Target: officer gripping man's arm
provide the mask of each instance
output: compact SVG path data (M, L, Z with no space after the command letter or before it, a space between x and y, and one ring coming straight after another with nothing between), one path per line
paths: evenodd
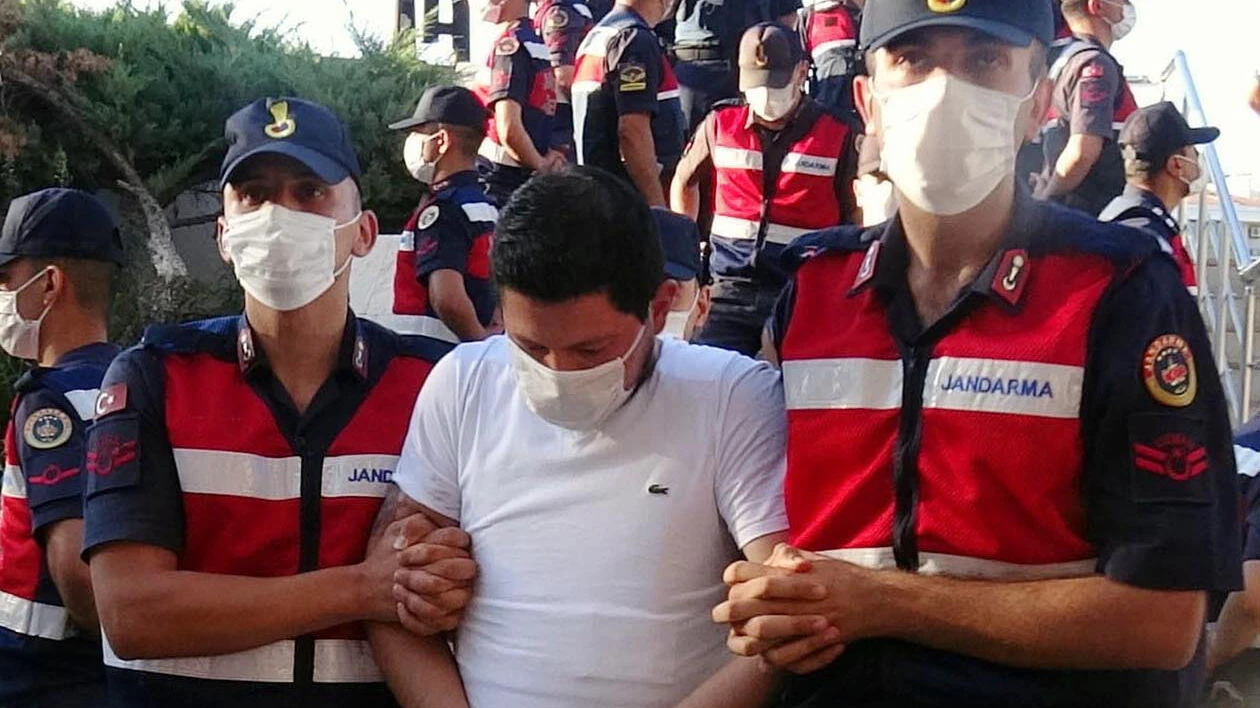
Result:
M17 393L5 445L6 463L0 513L0 653L0 705L23 705L28 702L69 707L101 705L104 701L104 678L100 665L99 626L87 564L81 560L86 431L104 371L119 349L107 342L107 321L114 274L124 255L117 227L102 203L90 195L75 190L47 189L13 200L0 237L0 294L8 304L0 318L0 344L8 355L37 363L15 384Z

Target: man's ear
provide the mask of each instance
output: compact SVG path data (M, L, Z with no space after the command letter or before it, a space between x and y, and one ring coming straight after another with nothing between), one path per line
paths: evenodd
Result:
M220 215L216 220L216 233L215 238L217 247L221 258L225 264L231 266L232 262L229 254L225 246L224 240L224 236L226 229L226 221L224 216Z
M62 300L70 286L66 272L60 266L53 264L48 267L48 276L45 280L41 302L45 307L52 303Z
M1032 107L1023 136L1026 141L1032 141L1037 137L1048 113L1052 102L1054 84L1046 77L1042 77L1033 92L1032 99Z
M361 215L355 240L352 245L351 253L358 257L365 257L371 252L379 235L379 220L372 210L364 210Z
M668 312L678 292L679 286L676 280L667 278L660 285L649 306L649 326L653 334L660 334L665 325Z
M876 110L874 106L876 101L873 90L872 77L864 75L860 75L854 78L852 88L854 96L854 102L864 123L866 134L878 134L874 117Z

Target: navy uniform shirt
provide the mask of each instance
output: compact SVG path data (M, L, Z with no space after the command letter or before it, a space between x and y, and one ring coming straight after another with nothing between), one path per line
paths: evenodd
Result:
M1126 184L1125 190L1102 210L1099 216L1099 221L1119 223L1139 229L1155 238L1164 252L1172 256L1178 266L1183 282L1193 293L1197 292L1197 275L1194 262L1184 245L1179 224L1157 195L1133 184Z
M102 397L121 395L120 408L97 404L102 414L89 435L89 475L86 494L85 560L107 543L129 542L155 546L181 555L185 547L185 500L168 428L167 373L161 358L167 353L201 353L238 366L250 391L267 406L288 446L302 452L303 459L321 467L328 449L399 354L437 361L451 346L425 337L402 337L375 324L349 314L336 367L303 412L299 412L260 348L253 346L244 315L181 325L150 327L140 345L123 352L109 369L102 386ZM231 706L272 706L282 708L386 708L396 705L383 683L314 683L309 675L290 682L266 683L232 680L208 680L108 666L106 670L113 705L193 708ZM205 410L207 420L232 416L232 412ZM292 548L276 548L273 555L296 555ZM305 669L298 665L293 672L300 676ZM235 425L251 425L235 418Z
M1243 561L1260 561L1260 483L1256 480L1260 472L1260 416L1248 422L1238 433L1235 439L1235 452L1239 477L1243 516Z
M107 367L120 350L113 344L98 343L81 347L63 355L54 367L33 369L21 377L15 387L18 399L12 424L31 517L31 538L9 538L10 525L0 523L0 575L34 586L36 603L59 608L63 603L42 556L34 566L18 570L20 547L33 541L43 545L47 529L58 522L83 517L84 463L87 424L91 421L96 395ZM80 635L56 641L0 628L0 706L40 699L71 705L81 705L56 691L89 690L96 684L103 690L104 678L99 641ZM42 419L55 423L45 432L35 426ZM31 576L17 580L19 571Z
M1082 491L1088 537L1097 550L1097 573L1124 584L1156 590L1230 591L1242 587L1237 490L1230 422L1209 340L1195 302L1181 284L1175 264L1147 238L1020 194L1005 247L1025 247L1034 260L1030 277L1036 278L1038 256L1091 252L1137 263L1115 281L1096 309L1087 345L1080 413L1083 451ZM1063 671L1018 669L898 640L874 639L852 643L835 663L823 670L792 681L797 706L815 708L835 705L842 695L858 706L871 699L879 705L1109 705L1178 706L1196 699L1204 668L1202 653L1183 671ZM1000 264L992 262L970 287L964 287L950 311L938 322L925 326L919 319L906 278L909 253L897 219L870 229L841 227L801 237L785 254L785 265L793 270L806 258L831 248L862 249L875 239L884 239L870 282L886 305L889 330L901 346L922 351L958 324L981 303L999 296L992 286ZM1142 367L1153 344L1168 334L1183 338L1197 366L1197 390L1188 402L1169 405L1157 400ZM775 343L781 346L794 303L795 283L790 280L768 324Z
M636 12L625 6L618 6L590 31L580 48L572 92L574 109L575 140L580 164L599 167L630 180L622 162L618 125L619 116L637 113L651 115L651 129L657 161L663 175L671 176L683 149L684 125L677 79L652 30Z

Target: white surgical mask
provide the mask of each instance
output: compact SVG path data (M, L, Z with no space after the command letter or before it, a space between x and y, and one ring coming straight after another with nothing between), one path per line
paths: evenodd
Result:
M508 345L519 388L531 410L544 420L566 429L582 431L596 428L628 399L633 392L625 389L626 360L642 340L648 326L644 324L634 342L622 356L593 368L571 371L557 371L534 359L508 336Z
M235 216L228 220L223 237L224 246L232 261L235 273L244 290L265 306L280 311L296 310L312 302L332 286L336 278L349 267L351 257L338 267L335 261L335 235L337 230L358 221L363 213L343 224L337 224L334 219L306 212L295 211L279 205L268 203L255 211Z
M25 360L36 360L39 356L39 333L42 322L51 308L52 304L46 306L36 320L25 320L19 312L17 300L19 293L51 271L50 266L35 275L15 290L0 291L0 347L12 357Z
M1195 194L1202 191L1205 181L1205 171L1203 168L1201 160L1192 160L1182 155L1173 155L1174 159L1191 164L1195 166L1195 177L1188 180L1184 177L1178 176L1181 181L1187 185L1190 194Z
M684 310L667 312L664 326L661 333L662 337L670 339L686 340L686 329L699 299L699 288L697 287L694 299L689 307Z
M796 86L790 85L780 88L760 87L748 89L744 92L745 99L753 113L767 121L774 122L782 119L789 115L798 102L800 93Z
M437 165L436 161L430 162L423 159L423 152L426 145L434 136L415 133L411 133L406 140L404 146L404 161L407 169L413 178L424 184L431 184L434 179Z
M1121 20L1113 22L1107 19L1107 22L1111 25L1112 35L1112 41L1117 42L1126 37L1134 28L1136 21L1136 8L1130 3L1126 2L1122 4L1123 14ZM1112 2L1104 0L1107 4L1116 5L1122 3Z
M1002 180L1013 175L1016 152L1016 123L1021 107L1033 94L1020 97L982 87L941 72L922 82L877 95L882 105L880 118L882 129L881 168L902 195L919 208L936 215L951 215L964 212L974 207L995 190Z

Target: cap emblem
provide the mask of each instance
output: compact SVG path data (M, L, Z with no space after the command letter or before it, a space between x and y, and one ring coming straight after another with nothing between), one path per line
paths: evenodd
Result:
M281 139L289 137L296 131L296 123L289 113L289 107L287 101L278 101L270 104L268 108L273 118L273 122L264 128L265 135L273 139Z
M927 8L933 12L940 13L952 13L961 10L966 4L968 0L927 0Z

